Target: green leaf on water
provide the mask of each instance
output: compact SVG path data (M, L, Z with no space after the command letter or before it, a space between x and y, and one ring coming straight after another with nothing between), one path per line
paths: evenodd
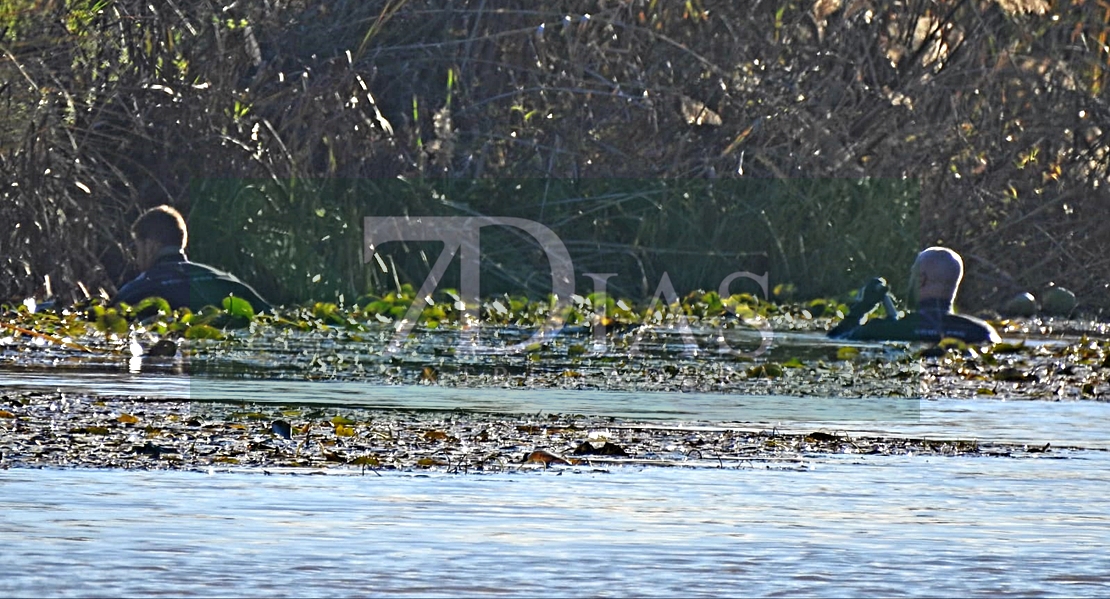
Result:
M81 433L97 435L108 435L110 432L107 427L99 426L86 426L71 430L71 432L76 433Z
M374 301L366 305L363 309L366 312L372 314L378 314L387 313L392 308L392 304L379 300L378 301Z
M222 304L224 310L232 315L244 318L249 320L254 318L255 314L254 310L251 304L245 299L233 296L229 296L223 299Z
M185 330L184 337L191 340L202 339L213 339L217 340L224 339L223 333L217 329L209 325L203 324L191 326Z
M788 360L782 364L783 367L788 368L802 368L806 366L801 360L796 357L793 357Z
M945 337L938 342L938 347L946 350L950 349L954 349L962 351L967 349L967 344L960 339L949 337Z
M783 368L778 364L771 362L771 363L755 365L747 369L746 373L749 378L777 378L783 375Z
M356 424L355 420L348 417L342 416L335 416L329 421L333 424L338 426L340 425L344 425L348 426Z
M118 336L123 336L129 331L129 324L125 318L114 308L104 308L100 306L95 306L93 310L95 317L94 327L101 332L106 333L112 333Z
M1026 348L1024 339L1020 343L1009 343L1003 342L992 345L989 349L990 353L1000 354L1007 353L1022 353Z
M837 360L852 360L858 357L860 352L857 348L845 346L838 348L837 353Z
M155 308L158 313L165 315L171 315L173 311L169 303L164 299L160 297L149 297L144 299L132 307L132 314L140 314L150 308Z

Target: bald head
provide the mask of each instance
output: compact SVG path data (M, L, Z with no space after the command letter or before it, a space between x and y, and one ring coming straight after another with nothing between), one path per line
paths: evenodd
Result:
M959 254L950 249L942 247L930 247L918 254L911 271L911 294L915 295L917 303L926 300L941 300L947 303L950 307L954 300L963 275L963 262Z

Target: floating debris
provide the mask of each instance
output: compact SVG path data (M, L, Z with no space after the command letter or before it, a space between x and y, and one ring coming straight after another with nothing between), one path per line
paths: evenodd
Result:
M451 472L499 472L533 465L573 467L594 464L644 466L744 467L756 462L796 468L820 454L973 456L1006 454L1018 457L1047 452L1048 446L1029 448L1000 444L983 445L971 440L856 436L820 431L793 433L722 425L648 422L582 415L539 415L364 409L323 408L303 412L282 406L150 401L139 398L66 398L68 429L58 429L55 408L63 398L58 393L19 393L0 396L12 417L0 420L0 447L4 455L4 467L70 467L205 470L214 467L278 470L285 469L319 471L348 468L357 472L439 468ZM254 415L271 419L267 430L250 424ZM296 433L305 435L297 444L287 443ZM119 416L141 414L135 423Z

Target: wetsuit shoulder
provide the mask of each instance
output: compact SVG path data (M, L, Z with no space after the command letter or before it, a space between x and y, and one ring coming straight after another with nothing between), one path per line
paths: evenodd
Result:
M1001 341L999 334L989 323L981 319L966 315L949 313L944 316L944 336L957 338L969 343L996 343Z
M229 273L201 263L186 262L187 278L189 282L190 304L201 307L208 305L221 306L224 298L233 296L247 300L252 306L255 312L271 311L271 305L264 300L256 290L233 275Z
M921 340L918 330L920 317L916 314L910 314L900 320L882 319L874 319L847 332L841 338L854 340L869 341L916 341Z
M149 276L148 272L143 272L119 289L113 301L114 304L125 303L130 305L134 305L146 298L159 296L161 289L157 282Z
M185 307L197 312L206 305L221 306L224 298L231 295L247 300L256 312L269 311L271 307L254 289L231 274L203 264L180 260L159 262L120 289L113 303L134 304L148 297L162 297L175 309Z
M890 341L938 341L944 338L956 338L968 343L998 342L1001 338L989 323L973 317L949 313L941 314L918 313L912 313L897 321L885 319L872 320L848 333L844 338L857 340Z

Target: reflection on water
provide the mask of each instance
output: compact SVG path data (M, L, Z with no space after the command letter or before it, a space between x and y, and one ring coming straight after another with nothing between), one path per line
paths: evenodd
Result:
M1103 452L1075 452L1066 459L841 458L814 461L808 471L618 468L611 472L540 472L498 475L275 476L162 472L0 470L0 595L13 596L227 595L302 596L376 594L453 596L461 594L613 596L762 595L780 593L812 595L1106 595L1110 587L1110 553L1105 532L1110 526L1110 459Z
M135 341L88 342L95 350L92 354L64 346L23 341L12 337L0 338L0 370L49 369L53 371L88 371L156 372L182 367L181 355L187 355L189 373L223 377L322 377L364 380L380 378L382 372L392 367L418 368L432 363L467 372L542 370L552 371L620 363L659 367L682 363L703 367L741 361L834 360L840 346L850 345L878 354L904 354L905 344L890 345L872 342L834 341L817 332L777 332L767 344L759 331L743 329L700 329L683 331L672 327L645 327L617 334L598 345L587 329L555 336L525 352L502 351L527 339L531 332L510 327L480 327L475 337L453 329L424 330L410 338L399 351L388 351L393 329L385 326L356 334L337 329L303 331L275 328L233 332L228 340L215 342L200 340L182 342L177 362L141 357ZM143 343L150 346L154 338L143 338Z

